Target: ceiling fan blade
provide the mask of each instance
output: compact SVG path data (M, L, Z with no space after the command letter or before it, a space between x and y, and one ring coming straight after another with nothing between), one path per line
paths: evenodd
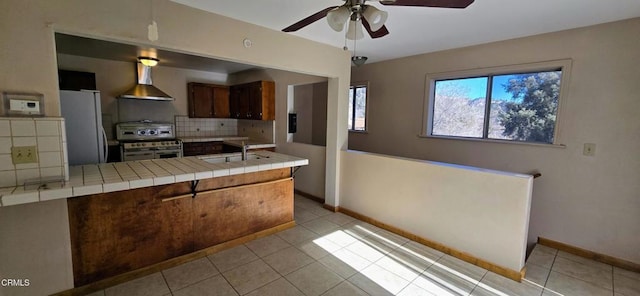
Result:
M385 36L389 34L389 32L386 27L386 26L383 25L380 29L374 32L373 30L372 32L370 25L366 19L367 18L361 18L362 23L364 27L371 37L372 38L379 38Z
M326 17L327 13L338 6L332 6L318 12L300 21L295 23L290 26L283 29L282 31L285 32L292 32L296 31L313 23L325 17Z
M397 6L414 6L429 7L452 8L465 8L472 4L475 0L394 0L381 0L380 3L384 5Z

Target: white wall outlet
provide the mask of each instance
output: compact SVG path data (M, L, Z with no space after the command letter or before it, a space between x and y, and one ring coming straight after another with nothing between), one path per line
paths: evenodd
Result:
M15 146L11 148L12 156L12 160L14 164L34 163L38 163L37 151L36 146L25 146L17 147Z
M585 143L583 149L583 155L588 156L595 156L596 144L594 143Z

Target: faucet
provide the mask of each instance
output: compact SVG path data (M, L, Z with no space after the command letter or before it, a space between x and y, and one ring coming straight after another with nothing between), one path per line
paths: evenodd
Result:
M242 141L242 159L243 161L247 160L247 149L248 145L247 144L246 146L244 141Z

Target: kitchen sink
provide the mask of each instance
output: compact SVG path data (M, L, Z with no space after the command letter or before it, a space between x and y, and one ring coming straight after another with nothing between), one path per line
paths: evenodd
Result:
M234 155L230 156L213 156L201 157L200 159L209 163L215 164L218 163L224 163L231 162L242 161L242 156L240 155ZM246 160L251 160L264 158L268 158L268 155L267 157L255 154L248 154Z

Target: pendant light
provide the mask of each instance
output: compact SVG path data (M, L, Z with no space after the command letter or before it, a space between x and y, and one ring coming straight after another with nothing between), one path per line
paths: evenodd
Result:
M358 56L356 52L357 47L356 44L358 38L357 37L357 30L352 30L351 33L353 37L349 38L349 34L346 35L345 44L347 39L352 39L354 43L354 52L352 57L351 58L352 63L357 67L361 66L362 65L366 62L368 58L365 56ZM360 32L362 35L362 31L360 28Z

